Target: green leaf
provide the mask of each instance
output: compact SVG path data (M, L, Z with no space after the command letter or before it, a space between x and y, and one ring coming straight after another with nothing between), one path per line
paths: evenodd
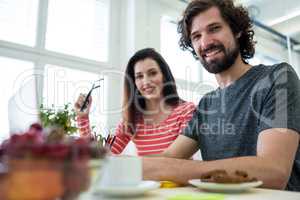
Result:
M63 105L63 109L55 109L54 105L52 104L51 108L45 108L43 104L40 105L40 111L39 115L41 120L42 126L46 128L46 127L53 126L62 127L64 130L66 134L70 134L70 135L74 133L78 130L76 126L73 126L73 124L76 124L75 119L76 119L76 115L75 110L70 108L70 103Z

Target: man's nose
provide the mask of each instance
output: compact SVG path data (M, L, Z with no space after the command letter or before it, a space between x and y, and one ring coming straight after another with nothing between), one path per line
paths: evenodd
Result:
M208 34L203 34L200 40L200 44L201 50L205 50L206 49L212 44L213 44L213 38Z

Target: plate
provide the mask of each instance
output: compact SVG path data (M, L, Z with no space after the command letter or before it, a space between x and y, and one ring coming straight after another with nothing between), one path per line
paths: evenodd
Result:
M159 182L151 181L141 181L141 183L137 185L131 186L122 186L118 187L106 186L99 186L94 189L94 193L96 194L100 194L106 196L118 197L122 197L139 196L144 194L149 191L156 189L160 187L160 183Z
M229 184L216 183L206 182L201 182L201 180L197 179L188 180L190 181L188 182L192 185L204 190L215 192L242 192L259 186L263 184L263 182L261 181L249 182L245 183Z

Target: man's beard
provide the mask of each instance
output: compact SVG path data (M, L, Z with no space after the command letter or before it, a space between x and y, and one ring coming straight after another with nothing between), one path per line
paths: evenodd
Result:
M239 54L239 48L236 44L233 49L225 49L224 45L221 44L217 45L214 44L210 46L203 52L208 51L213 49L218 50L219 50L225 55L221 58L217 58L208 62L207 63L205 59L202 55L200 58L200 60L205 69L209 72L215 74L220 73L227 70L228 69L233 65Z

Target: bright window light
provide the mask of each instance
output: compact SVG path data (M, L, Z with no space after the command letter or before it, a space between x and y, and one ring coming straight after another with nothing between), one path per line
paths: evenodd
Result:
M213 88L217 88L218 87L218 83L217 82L214 74L209 72L201 65L202 77L202 83L208 85L209 85Z
M249 64L254 65L264 64L267 65L273 65L279 62L278 60L274 59L274 58L267 55L265 55L259 52L257 52L252 59L249 60Z
M46 38L46 49L72 55L104 62L108 60L108 44L109 4L109 0L50 0L49 2L47 31Z
M38 0L0 0L0 25L1 23L0 39L3 40L30 46L35 46L36 30L37 21L38 7Z
M24 83L30 80L33 81L34 79L33 63L2 57L0 57L0 65L5 67L5 75L2 76L0 80L0 89L1 93L0 104L0 114L1 112L0 119L1 123L0 124L0 142L7 138L9 135L8 106L8 102L10 99L19 89ZM35 91L35 87L32 87L32 91L30 91L30 95L34 95ZM19 106L26 109L26 104ZM30 98L30 96L23 96L23 98Z
M177 32L177 24L171 21L169 17L164 16L161 20L161 52L164 57L168 63L170 67L175 78L196 82L199 81L200 69L199 62L195 60L191 53L187 51L182 51L179 47L178 43L179 39L179 36Z
M84 71L80 70L76 70L63 67L50 65L46 65L44 76L43 102L46 107L51 107L53 104L56 109L63 108L64 105L68 103L73 107L75 102L80 94L81 93L86 94L91 88L94 81L98 80L103 77L97 74ZM90 116L91 125L96 126L96 130L100 130L104 127L106 118L104 114L105 97L104 94L104 81L100 82L101 87L96 89L92 93L92 106Z
M194 91L181 89L177 88L179 89L177 90L180 97L181 98L186 101L192 102L196 105L198 105L199 101L201 98L201 96L196 92L198 91Z

